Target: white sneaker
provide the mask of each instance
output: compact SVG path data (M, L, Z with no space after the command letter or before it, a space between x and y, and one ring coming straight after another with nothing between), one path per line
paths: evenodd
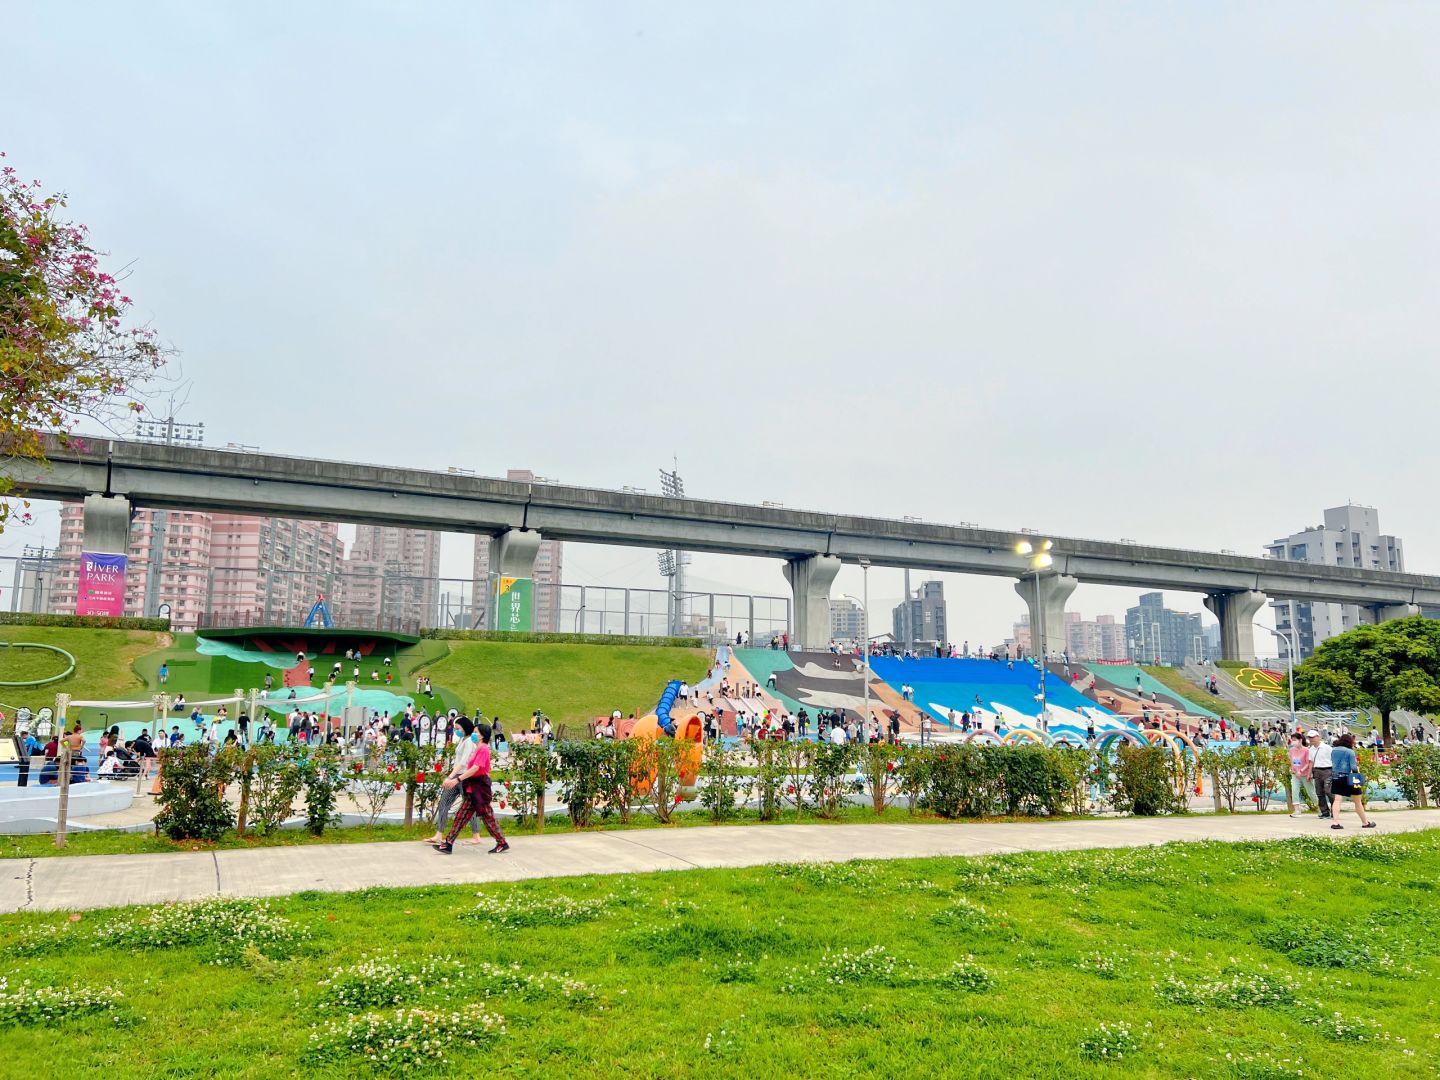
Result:
M1287 815L1291 818L1300 818L1308 816L1308 813L1304 811L1297 811Z

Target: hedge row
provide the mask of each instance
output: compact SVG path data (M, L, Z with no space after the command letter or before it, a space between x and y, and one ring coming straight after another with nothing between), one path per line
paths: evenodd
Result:
M17 612L0 612L0 625L52 626L103 629L123 629L165 631L170 629L170 619L161 618L86 616Z
M698 648L704 644L699 637L686 637L520 632L485 630L460 630L441 628L428 628L421 631L421 638L445 640L489 640L516 643L570 644L648 646Z

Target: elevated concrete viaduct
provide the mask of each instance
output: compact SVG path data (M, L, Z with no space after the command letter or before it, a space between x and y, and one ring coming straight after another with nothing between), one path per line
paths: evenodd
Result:
M875 565L1025 579L1027 561L1013 552L1020 535L1011 531L821 513L333 461L92 438L66 448L53 438L47 442L48 463L12 460L7 467L29 497L86 502L86 550L114 550L118 523L136 506L224 511L473 533L491 536L506 561L506 574L523 572L526 552L531 560L539 538L770 557L782 560L795 593L798 646L815 650L828 646L829 628L822 609L839 564L867 558ZM1361 604L1382 618L1412 613L1421 605L1440 606L1440 576L1332 567L1227 554L1055 536L1051 575L1085 583L1200 592L1221 621L1224 656L1234 659L1254 659L1250 621L1267 597ZM1063 623L1065 588L1042 589L1044 611L1032 610L1032 625Z

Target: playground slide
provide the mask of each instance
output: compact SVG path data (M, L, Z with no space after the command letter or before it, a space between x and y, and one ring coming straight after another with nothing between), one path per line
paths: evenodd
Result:
M681 680L672 680L666 686L656 707L655 714L658 726L668 736L673 736L675 732L675 725L670 714L682 684Z

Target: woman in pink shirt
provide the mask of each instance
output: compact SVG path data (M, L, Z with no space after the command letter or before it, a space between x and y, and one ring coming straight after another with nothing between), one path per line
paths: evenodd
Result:
M1316 802L1316 794L1311 774L1311 763L1303 732L1294 732L1291 736L1288 751L1290 766L1291 801L1293 805L1292 817L1300 817L1306 814L1307 796L1309 802Z
M499 829L493 810L490 772L491 764L490 743L492 732L489 724L482 722L475 726L481 740L473 752L467 766L458 776L447 779L446 784L458 781L465 797L456 813L444 842L436 846L436 850L447 855L453 852L453 843L465 825L473 817L478 816L496 843L489 853L503 853L508 851L510 846Z

